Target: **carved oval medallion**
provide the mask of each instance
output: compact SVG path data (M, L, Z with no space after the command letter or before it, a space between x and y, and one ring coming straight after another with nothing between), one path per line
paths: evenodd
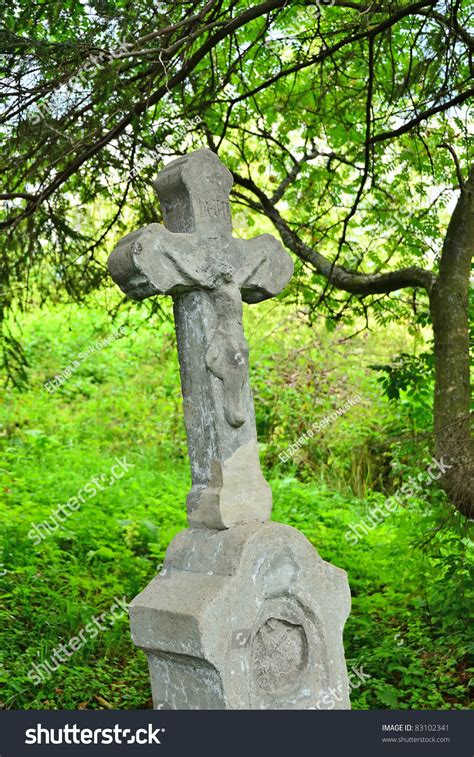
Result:
M302 625L290 622L282 618L270 617L261 626L254 636L252 646L252 664L256 682L264 691L271 692L281 691L297 685L308 661L308 644L306 634Z

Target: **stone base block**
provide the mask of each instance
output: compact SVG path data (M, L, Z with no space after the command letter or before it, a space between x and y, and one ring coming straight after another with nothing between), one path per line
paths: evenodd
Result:
M344 625L350 610L350 594L346 573L321 559L312 545L299 531L281 524L256 522L221 531L189 529L177 535L168 549L163 570L129 606L133 642L148 655L154 707L159 709L350 709L349 689L342 639Z

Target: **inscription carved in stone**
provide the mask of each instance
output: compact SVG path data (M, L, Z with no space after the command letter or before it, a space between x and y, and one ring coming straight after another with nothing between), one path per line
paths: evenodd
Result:
M229 205L227 201L212 199L206 199L198 198L198 207L201 217L210 218L225 218L230 219L230 212Z

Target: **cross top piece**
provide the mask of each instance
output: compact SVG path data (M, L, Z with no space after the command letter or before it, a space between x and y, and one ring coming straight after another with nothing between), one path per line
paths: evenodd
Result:
M186 428L193 483L187 502L190 526L220 529L253 520L267 521L271 512L271 492L260 471L253 405L248 376L248 347L242 328L242 301L252 304L274 296L283 289L293 272L293 261L278 241L268 233L246 241L233 237L229 198L233 180L230 172L213 152L203 148L171 162L160 173L154 185L160 201L165 225L153 223L124 237L109 258L109 270L113 279L129 297L139 300L158 294L170 294L173 298Z
M176 232L182 231L187 233L193 225L192 231L206 238L228 237L232 236L232 225L229 201L229 196L233 183L232 174L213 152L203 149L175 160L161 171L153 185L160 199L165 227L172 228Z

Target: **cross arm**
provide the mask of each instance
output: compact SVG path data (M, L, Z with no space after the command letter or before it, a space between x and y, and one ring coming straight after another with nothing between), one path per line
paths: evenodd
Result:
M281 292L293 274L294 267L293 260L278 240L269 234L264 234L249 240L238 240L239 256L242 262L236 274L236 280L241 292L243 300L250 304L257 303L275 296Z
M141 229L125 236L110 255L108 262L108 269L113 279L126 295L136 300L141 300L153 295L160 294L174 295L191 290L199 282L199 273L192 264L194 243L191 235L180 233L172 233L159 223L153 223Z

